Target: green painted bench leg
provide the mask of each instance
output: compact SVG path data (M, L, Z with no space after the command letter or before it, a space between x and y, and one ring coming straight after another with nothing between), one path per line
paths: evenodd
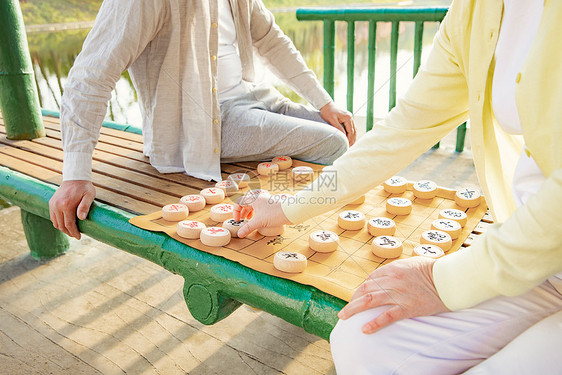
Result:
M207 325L213 324L227 317L239 307L241 303L228 297L224 297L208 286L189 282L185 279L183 292L186 303L192 316L200 322Z
M22 209L21 212L21 218L25 235L33 257L37 259L51 259L65 252L69 247L69 240L67 236L55 228L50 220L45 219L41 217L28 212Z
M457 128L457 132L456 151L458 152L462 152L464 148L466 131L466 122L465 122Z

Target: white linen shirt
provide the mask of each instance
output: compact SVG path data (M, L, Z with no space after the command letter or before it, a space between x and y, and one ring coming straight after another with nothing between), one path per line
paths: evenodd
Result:
M144 154L150 158L150 162L160 173L185 172L192 176L207 180L221 180L220 161L221 129L220 111L217 92L218 8L217 0L104 0L93 28L86 39L82 50L70 71L61 106L61 127L64 153L63 180L91 180L92 156L112 91L122 72L128 68L137 92L143 123ZM234 17L244 80L252 83L254 79L253 47L273 72L318 109L332 100L318 81L290 40L275 23L273 15L266 9L261 0L230 0Z

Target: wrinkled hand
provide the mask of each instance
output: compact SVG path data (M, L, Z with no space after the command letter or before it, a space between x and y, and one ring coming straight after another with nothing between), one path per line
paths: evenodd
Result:
M321 117L327 122L344 133L347 136L350 146L354 144L356 139L356 128L352 114L345 110L343 110L337 107L334 102L330 102L321 108L320 111Z
M80 180L75 180L63 182L49 201L50 218L53 223L54 227L70 236L80 239L81 235L77 227L76 218L82 220L86 219L88 213L95 196L95 189L93 185L90 181Z
M286 217L282 209L280 200L273 197L268 193L261 193L257 197L249 199L246 196L239 199L235 203L233 215L235 220L239 221L246 218L252 217L246 224L239 229L238 233L238 237L243 238L255 230L264 227L275 227L292 223Z
M338 313L338 317L344 320L359 312L372 308L385 305L389 306L388 310L382 313L376 318L365 324L362 328L363 333L370 334L396 321L406 318L431 315L449 311L439 297L433 283L432 270L435 260L423 257L413 257L408 259L397 260L374 271L367 279L355 292L350 302Z

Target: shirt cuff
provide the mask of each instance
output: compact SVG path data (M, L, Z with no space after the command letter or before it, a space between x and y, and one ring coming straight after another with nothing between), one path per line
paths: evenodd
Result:
M327 104L333 101L333 100L326 91L322 94L317 96L310 101L313 107L319 110Z
M439 296L447 308L454 311L474 306L481 302L494 297L499 294L488 285L485 279L479 269L486 266L477 262L472 251L469 247L468 249L462 249L438 259L433 266L433 281Z
M331 97L327 92L322 86L315 82L312 82L307 85L308 89L301 94L315 109L320 110L324 106L334 100Z
M85 180L92 181L92 154L84 152L64 152L63 165L63 181L76 180Z

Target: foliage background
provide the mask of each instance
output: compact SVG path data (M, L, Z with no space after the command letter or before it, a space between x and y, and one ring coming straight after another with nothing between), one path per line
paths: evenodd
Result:
M88 21L94 20L103 0L20 0L20 4L26 25ZM313 6L350 5L348 2L340 0L263 0L264 4L270 9L275 9L292 7ZM396 2L392 0L353 0L352 4L368 4Z

